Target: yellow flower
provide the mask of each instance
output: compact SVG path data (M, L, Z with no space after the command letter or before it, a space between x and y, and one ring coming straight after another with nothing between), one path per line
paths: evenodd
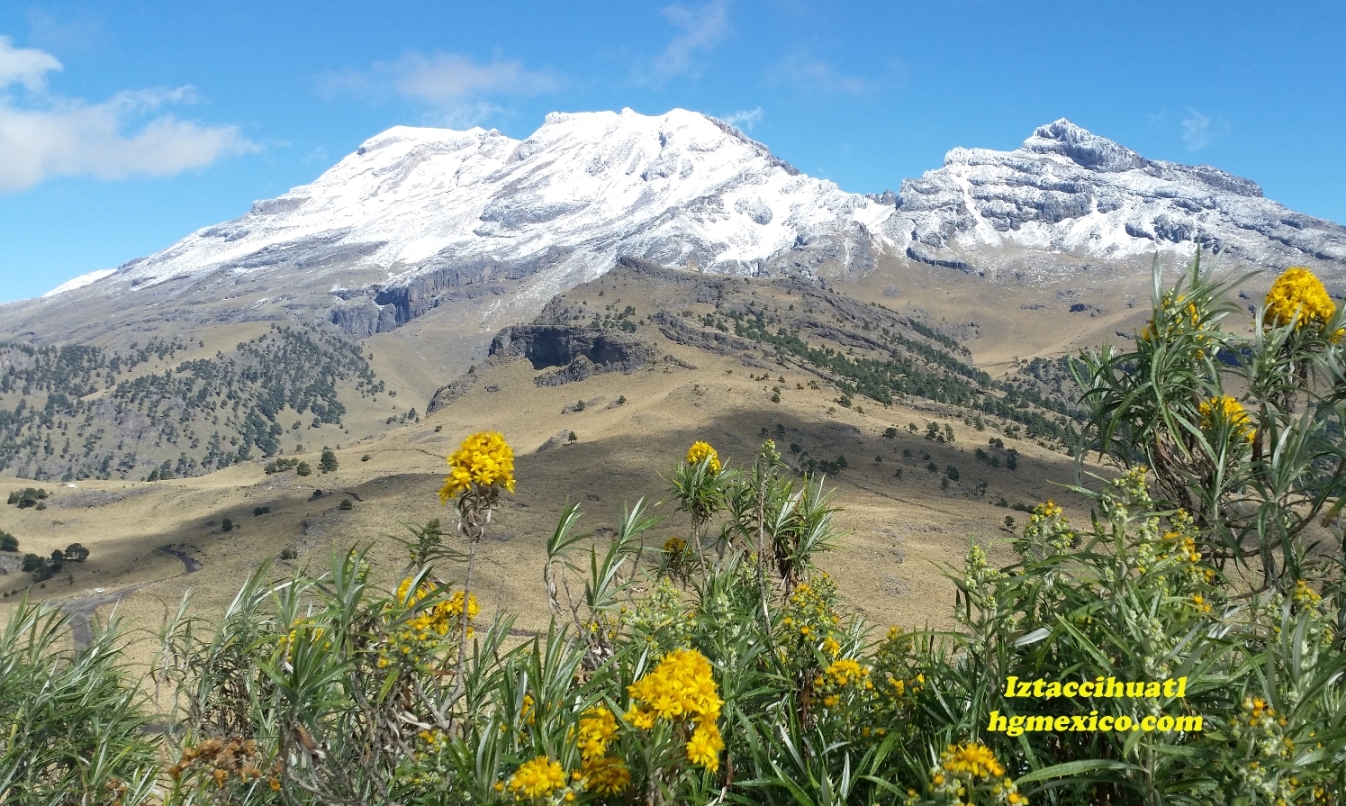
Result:
M1045 519L1057 516L1062 513L1062 508L1049 499L1045 504L1041 504L1034 508L1033 514Z
M823 673L830 677L836 686L845 686L853 682L858 682L869 673L869 668L861 666L858 662L852 659L843 659L832 662Z
M621 759L606 756L583 761L581 771L585 789L603 795L615 795L625 790L629 785L631 779L629 769Z
M699 722L686 746L687 757L692 763L701 765L714 774L718 769L719 763L719 754L725 747L718 729L713 721L704 720Z
M585 710L581 716L577 743L583 759L587 761L606 755L608 741L616 734L618 726L615 717L607 707L599 706Z
M1310 325L1320 329L1333 317L1336 308L1321 281L1308 269L1301 267L1291 267L1280 275L1267 293L1265 301L1266 310L1264 320L1266 324L1283 325L1295 321L1296 330Z
M696 649L680 649L669 654L650 672L627 688L630 695L662 719L674 719L684 714L714 719L718 717L723 700L719 697L709 661Z
M698 441L689 448L686 458L687 464L696 465L708 459L708 468L711 473L718 474L721 470L722 466L716 450L706 442Z
M623 718L635 728L642 730L648 730L652 728L656 720L656 716L654 712L650 710L638 707L633 707L627 711Z
M480 488L502 487L513 494L515 488L513 451L499 432L480 432L465 439L458 450L446 459L451 469L439 494L441 503L445 503L474 485Z
M507 786L517 799L540 799L565 786L565 773L560 763L552 760L545 754L522 764L510 778Z
M979 743L970 743L963 745L950 745L941 758L941 767L947 771L955 773L965 773L975 777L993 778L1004 776L1004 768L998 761L990 748Z
M1235 427L1235 431L1249 441L1254 439L1255 433L1251 425L1248 414L1236 399L1226 396L1212 398L1198 405L1198 410L1202 417L1202 425L1207 429L1213 428L1221 421L1229 423Z

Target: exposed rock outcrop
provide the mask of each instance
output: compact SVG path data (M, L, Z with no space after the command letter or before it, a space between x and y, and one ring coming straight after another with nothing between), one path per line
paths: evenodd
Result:
M490 346L486 367L522 359L529 361L534 370L555 370L535 376L534 381L539 386L555 386L582 380L597 374L618 371L628 372L649 364L659 356L656 350L638 339L625 333L555 324L536 324L505 328L496 335ZM480 372L473 372L438 390L432 398L427 411L431 413L460 398L476 385Z

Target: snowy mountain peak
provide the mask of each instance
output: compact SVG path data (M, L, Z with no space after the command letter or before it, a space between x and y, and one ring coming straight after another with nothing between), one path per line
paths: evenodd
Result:
M627 110L553 114L521 141L494 130L393 127L370 138L311 183L257 203L242 217L198 231L157 254L128 263L108 276L84 278L41 305L62 305L141 294L142 306L183 316L322 317L360 336L394 329L439 306L449 305L484 331L529 318L556 293L605 273L624 255L705 272L763 276L868 273L884 259L905 258L994 277L1000 273L1028 280L1072 272L1085 263L1103 261L1141 266L1156 250L1184 262L1198 245L1254 266L1310 265L1328 279L1346 274L1346 227L1292 212L1263 197L1257 184L1217 169L1153 160L1063 118L1041 126L1014 151L955 148L942 167L902 183L900 193L869 196L841 191L833 182L808 177L729 124L682 108L653 116ZM45 318L36 313L22 326L38 328Z
M1094 134L1072 123L1064 117L1054 122L1037 128L1031 137L1026 140L1021 149L1035 153L1049 154L1054 153L1067 157L1080 166L1101 172L1119 172L1143 167L1148 161L1135 152L1108 139Z
M1037 128L1021 147L1012 151L955 148L947 154L944 167L903 183L897 202L899 220L911 235L907 255L919 261L992 274L1006 269L1020 276L1042 276L1040 269L1025 270L1025 264L1041 265L1047 255L1123 261L1162 252L1186 261L1199 243L1209 252L1225 253L1237 262L1279 269L1291 264L1315 265L1330 274L1346 274L1346 227L1298 214L1264 198L1258 184L1210 166L1191 166L1151 159L1063 118Z
M398 126L375 135L311 183L254 204L246 216L198 231L158 254L128 263L97 283L102 293L162 288L167 295L243 297L241 288L306 290L306 302L286 306L313 309L360 335L394 328L471 287L497 289L501 297L488 305L482 321L543 305L554 293L603 274L623 255L718 273L759 274L814 271L826 264L845 271L871 267L893 207L806 176L734 128L706 115L681 109L650 117L627 109L618 112L553 113L523 141L481 127L462 131ZM505 278L516 287L506 296L500 284Z

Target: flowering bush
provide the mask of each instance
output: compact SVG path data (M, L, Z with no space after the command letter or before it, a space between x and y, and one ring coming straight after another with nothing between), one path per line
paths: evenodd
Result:
M62 654L53 647L62 617L20 607L0 641L0 802L30 792L34 802L149 804L912 804L1341 804L1346 787L1346 594L1337 544L1310 552L1296 541L1312 522L1338 528L1342 467L1342 348L1330 338L1342 322L1301 279L1281 286L1249 345L1221 330L1221 288L1194 270L1190 284L1157 294L1152 324L1133 352L1086 355L1086 394L1095 412L1094 446L1122 466L1121 472L1073 489L1093 510L1072 523L1054 500L1040 503L1011 543L1014 562L999 568L978 544L952 569L954 630L871 633L815 560L837 539L822 478L791 478L768 441L747 470L725 467L708 443L695 443L669 480L691 538L645 546L655 519L643 499L623 512L609 541L579 533L580 506L567 505L547 543L543 583L554 621L530 642L511 644L509 617L477 625L480 607L471 588L474 548L490 525L499 493L514 487L512 452L499 434L473 434L454 455L441 498L454 503L467 552L450 551L437 521L412 531L411 568L386 592L374 585L364 549L336 557L325 574L258 568L221 618L209 621L180 612L166 625L152 674L172 705L161 747L136 731L149 718L118 660L113 633L99 634L95 652ZM1047 696L1047 681L1128 681L1125 695ZM1060 729L1078 719L1120 726L1122 717L1177 729ZM466 560L463 585L440 581L434 562ZM1024 696L1006 682L1042 683L1044 695ZM1222 375L1233 372L1239 399L1223 392Z

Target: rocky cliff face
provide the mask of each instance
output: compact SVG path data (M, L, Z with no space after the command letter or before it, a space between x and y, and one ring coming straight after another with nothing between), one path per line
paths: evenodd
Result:
M957 148L948 153L943 167L902 183L891 228L909 233L906 254L915 260L961 270L992 274L1021 261L1022 253L1056 254L1084 259L1119 260L1161 252L1186 260L1197 245L1238 262L1275 269L1294 264L1309 265L1330 276L1342 277L1346 268L1346 226L1296 213L1264 197L1258 184L1209 166L1188 166L1149 159L1062 119L1037 129L1020 148L1010 152Z

